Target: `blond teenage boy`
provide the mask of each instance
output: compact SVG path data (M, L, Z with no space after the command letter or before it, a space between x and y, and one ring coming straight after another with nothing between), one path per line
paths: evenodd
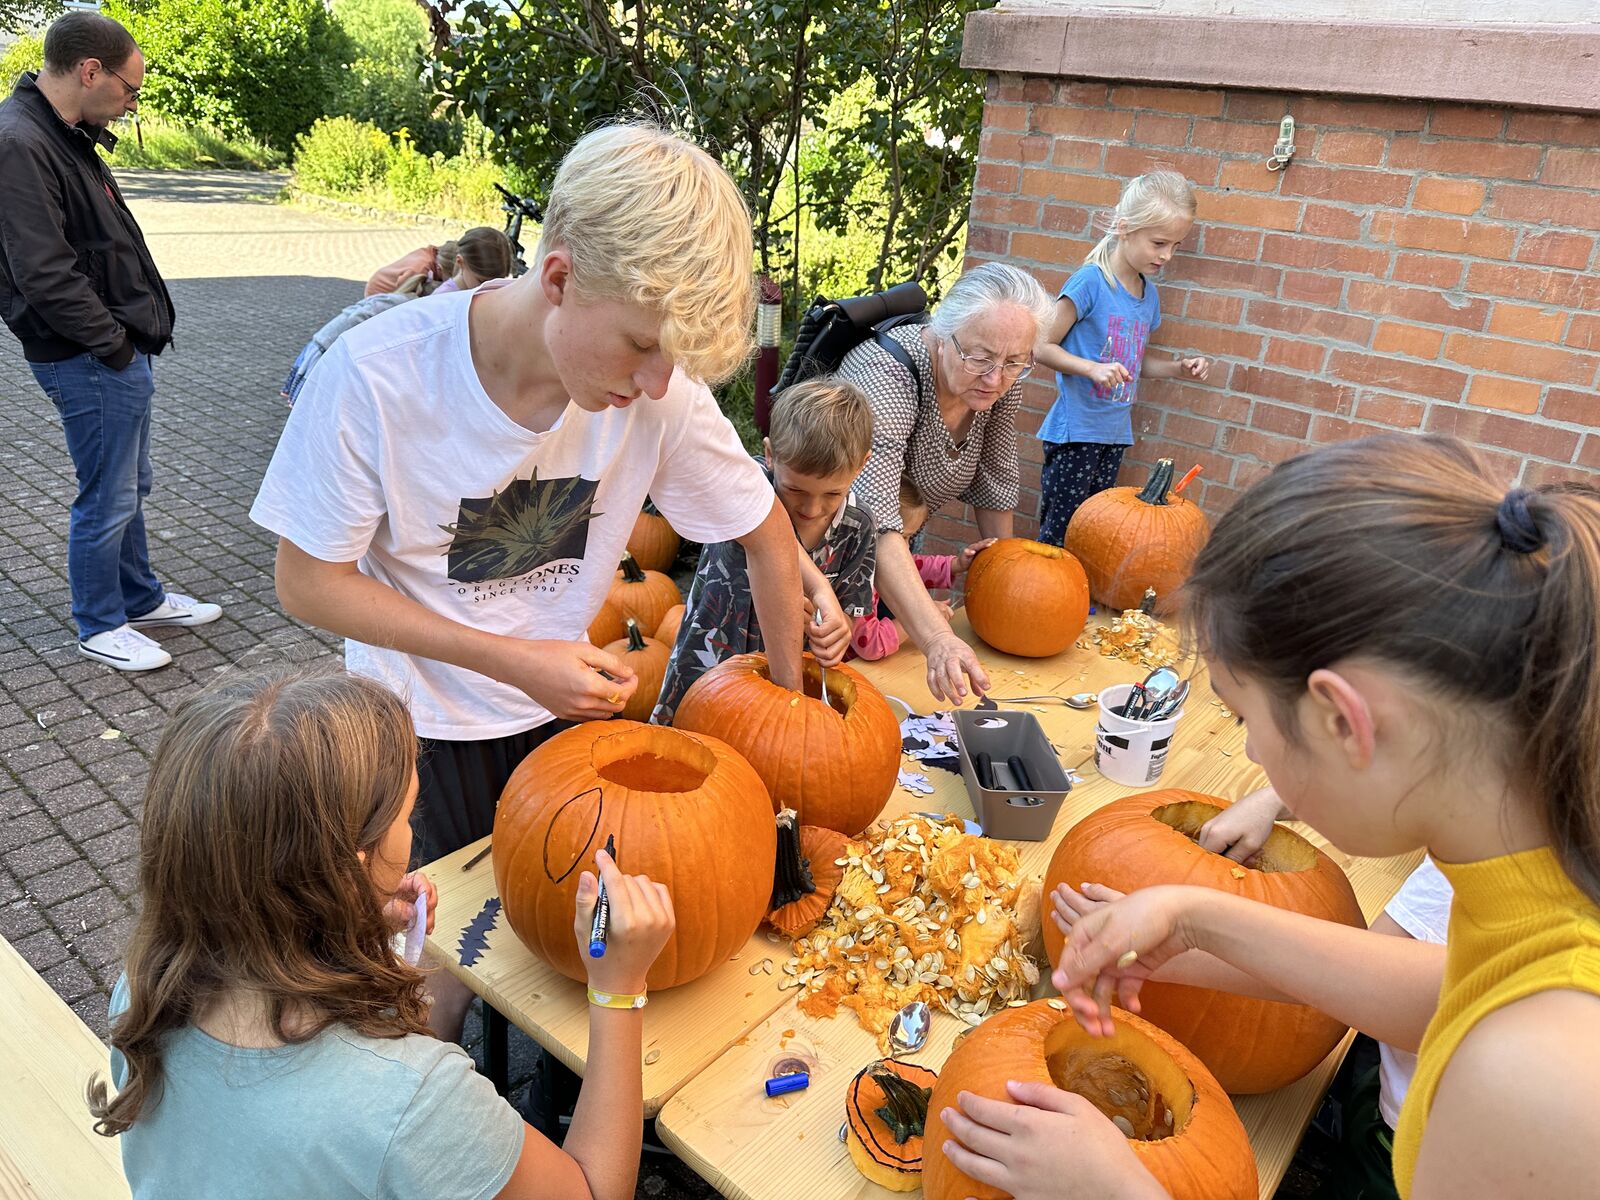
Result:
M735 372L749 354L753 309L751 225L744 203L727 173L704 151L660 129L622 123L584 136L565 157L552 186L536 264L524 277L389 310L340 338L308 377L266 474L251 517L280 536L275 582L289 614L344 636L350 669L385 680L408 698L422 746L413 858L424 862L489 834L500 789L518 762L566 721L605 718L617 712L638 684L630 669L585 640L647 493L684 535L703 542L737 540L748 554L754 604L773 635L773 678L798 688L803 616L794 532L764 473L746 454L706 386Z
M799 539L809 647L824 667L838 665L847 649L854 619L865 611L872 597L876 532L872 515L854 497L850 488L870 453L872 430L870 407L858 387L837 377L823 377L789 386L775 400L762 464ZM752 603L753 574L748 570L746 548L734 540L704 547L652 721L669 724L687 688L710 668L734 654L765 651L764 616Z

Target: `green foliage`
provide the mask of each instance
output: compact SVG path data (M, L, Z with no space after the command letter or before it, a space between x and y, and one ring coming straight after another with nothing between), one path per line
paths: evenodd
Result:
M41 34L32 33L19 36L0 56L0 84L7 93L22 72L40 70L43 63L43 39Z
M342 116L318 120L297 142L294 164L297 185L314 193L336 197L357 194L383 180L387 173L392 146L388 135L373 125Z
M342 116L321 119L298 142L294 163L296 189L313 194L356 201L382 208L460 218L471 223L499 225L501 218L494 182L504 174L481 149L481 138L466 137L463 152L449 157L439 152L423 155L404 132L393 138L374 125Z
M279 168L284 164L284 156L276 150L250 138L230 138L214 128L182 126L151 117L141 117L142 147L131 122L117 128L119 139L114 153L102 154L116 168L205 169L218 168L264 170Z
M19 33L39 28L61 12L63 7L61 0L0 0L0 31ZM8 89L15 76L6 76L2 79Z
M393 134L405 129L421 153L456 153L461 143L460 123L437 117L431 91L422 78L423 57L428 31L427 20L414 0L332 0L332 13L353 44L353 57L341 74L339 84L329 110L330 115L346 115L371 123Z
M320 0L106 0L102 11L123 23L138 42L148 64L144 92L149 108L166 117L187 123L208 123L231 136L250 135L283 152L324 112L352 52L350 40Z

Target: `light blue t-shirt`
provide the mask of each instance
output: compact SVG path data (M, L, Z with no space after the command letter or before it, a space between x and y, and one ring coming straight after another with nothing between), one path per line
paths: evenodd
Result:
M420 1034L381 1040L333 1026L305 1044L259 1049L230 1046L191 1026L169 1036L162 1058L164 1083L158 1100L120 1138L124 1169L134 1200L279 1200L304 1197L319 1200L491 1200L510 1180L522 1151L525 1124L458 1046ZM127 1007L126 982L119 981L109 1008L113 1017ZM120 1087L127 1070L121 1053L112 1052L112 1079Z
M1067 280L1059 295L1072 301L1077 311L1077 320L1060 344L1068 353L1093 361L1118 361L1130 372L1131 380L1115 388L1097 387L1087 377L1057 373L1057 399L1043 421L1038 436L1042 441L1129 445L1133 442L1131 410L1149 337L1161 322L1156 285L1146 276L1143 298L1133 297L1120 282L1109 283L1099 267L1086 263Z

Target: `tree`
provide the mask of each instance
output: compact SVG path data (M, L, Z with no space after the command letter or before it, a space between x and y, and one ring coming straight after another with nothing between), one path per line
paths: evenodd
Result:
M41 27L61 12L63 7L61 0L0 0L0 32L20 33ZM7 79L3 81L8 87L13 80Z
M342 75L339 89L329 108L330 115L344 115L372 123L390 134L405 130L422 153L453 152L459 148L460 130L455 123L434 119L435 103L428 85L421 77L430 26L416 0L333 0L331 12L351 41L353 56Z

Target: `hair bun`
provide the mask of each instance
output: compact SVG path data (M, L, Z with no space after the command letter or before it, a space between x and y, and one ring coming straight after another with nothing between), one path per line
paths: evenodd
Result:
M1509 491L1496 509L1496 524L1502 545L1515 553L1530 554L1545 545L1545 539L1529 509L1529 501L1537 494L1530 489L1518 487Z

